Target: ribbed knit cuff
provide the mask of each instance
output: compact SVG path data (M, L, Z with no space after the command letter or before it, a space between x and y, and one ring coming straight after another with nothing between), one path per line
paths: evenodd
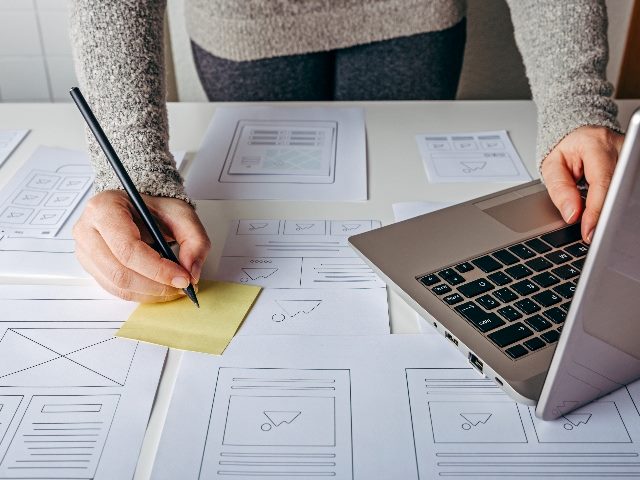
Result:
M538 106L538 127L536 157L539 171L547 156L564 138L578 128L585 126L602 126L622 134L624 131L617 120L617 105L608 97L597 96L589 98L581 98L568 105L562 102L544 106Z

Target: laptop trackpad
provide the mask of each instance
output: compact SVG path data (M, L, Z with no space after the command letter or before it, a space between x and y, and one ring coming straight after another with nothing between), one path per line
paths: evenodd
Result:
M562 222L562 218L545 190L527 196L511 200L504 203L487 208L482 208L482 205L475 204L493 218L515 232L522 233L550 226L556 222Z

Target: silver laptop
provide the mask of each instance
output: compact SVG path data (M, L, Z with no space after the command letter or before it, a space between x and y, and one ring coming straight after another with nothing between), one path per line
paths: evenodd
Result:
M544 419L557 418L640 377L640 110L632 118L592 244L588 246L580 239L580 224L566 225L549 198L544 185L537 181L349 238L351 245L393 289L467 357L469 361L480 373L493 380L517 401L536 406L536 415Z

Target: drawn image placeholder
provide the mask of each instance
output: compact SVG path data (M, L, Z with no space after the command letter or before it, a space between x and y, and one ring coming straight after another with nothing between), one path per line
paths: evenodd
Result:
M223 445L238 446L335 446L335 399L331 397L315 397L297 396L293 397L275 396L231 396L223 441Z
M439 443L526 443L527 439L516 402L495 401L479 402L448 402L428 401L433 432L434 442Z

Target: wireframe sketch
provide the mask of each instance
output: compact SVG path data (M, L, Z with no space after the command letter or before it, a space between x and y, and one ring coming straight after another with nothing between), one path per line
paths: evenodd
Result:
M0 445L1 445L10 426L13 423L16 412L24 397L21 395L0 395Z
M232 476L236 478L273 477L277 478L326 476L344 479L353 478L352 461L350 378L349 370L308 370L220 368L211 413L211 423L208 430L200 478Z
M237 124L231 144L220 175L220 182L245 183L332 183L334 179L337 135L338 126L337 122L324 122L297 120L240 120Z
M386 288L366 289L314 289L294 288L292 289L267 289L263 290L238 331L238 335L331 335L388 334L390 330Z
M640 477L640 465L636 460L640 454L640 417L627 390L623 388L555 421L547 422L536 419L532 408L515 403L490 380L481 377L472 369L406 369L407 383L417 460L419 479L442 477L463 479L483 477L490 478L579 478Z
M88 170L85 175L70 174L64 173L67 166L59 167L52 171L37 169L30 171L23 180L12 187L12 191L0 205L0 227L5 229L14 235L45 237L52 237L56 235L90 187L92 183L92 176L88 166L82 166Z
M117 395L72 395L38 395L32 397L9 447L0 465L0 478L23 479L93 479L121 396Z
M0 387L113 387L124 386L138 343L113 337L117 329L69 328L9 328L4 332L0 341L0 356L3 360L0 366Z

